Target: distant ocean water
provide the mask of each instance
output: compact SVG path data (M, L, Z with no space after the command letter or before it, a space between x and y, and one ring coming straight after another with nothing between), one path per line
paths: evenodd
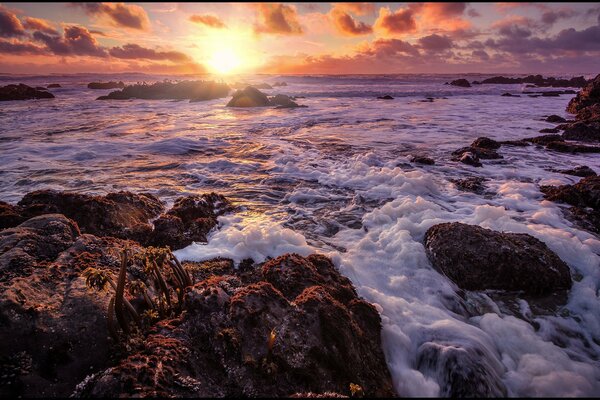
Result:
M34 87L59 82L55 99L0 103L0 201L16 202L31 190L51 188L86 193L103 193L120 190L152 192L168 203L185 194L217 191L244 207L244 212L221 218L220 229L211 234L208 245L193 245L177 253L182 258L199 260L221 255L238 261L251 256L256 262L291 251L306 255L315 250L329 255L365 298L376 304L382 315L384 352L398 392L401 396L435 396L444 392L439 368L418 366L419 349L427 343L481 353L480 359L496 370L511 396L575 396L600 394L600 239L566 221L558 204L544 201L538 186L575 183L579 178L551 171L584 165L600 172L600 156L557 153L535 147L501 147L501 160L485 160L481 169L450 161L450 152L484 136L497 140L512 140L539 135L538 130L555 126L542 120L550 113L568 117L564 110L572 95L531 98L521 92L531 90L523 85L477 85L466 89L443 84L463 76L449 75L276 76L270 75L235 77L229 81L288 83L264 92L297 96L307 108L277 110L268 108L234 109L225 107L227 99L190 103L186 101L95 101L111 90L90 90L85 86L92 81L122 80L127 83L161 80L166 77L133 74L111 75L82 74L39 76L0 76L0 85L23 82ZM487 293L466 293L467 300L488 312L479 316L460 315L451 305L462 300L455 285L431 267L421 243L428 227L445 221L459 221L497 230L529 233L546 243L582 278L573 285L567 305L556 315L534 315L525 299L518 300L518 312ZM482 195L459 191L449 179L482 176L489 191ZM409 162L411 155L425 155L435 159L435 166L419 166ZM467 75L469 80L482 80L491 75ZM392 95L394 100L377 100L375 96ZM507 91L522 97L501 97Z

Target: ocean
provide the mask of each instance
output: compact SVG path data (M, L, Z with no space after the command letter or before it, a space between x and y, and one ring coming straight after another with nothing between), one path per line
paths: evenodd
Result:
M496 372L511 396L583 396L600 394L600 239L564 218L563 205L544 200L539 186L576 183L580 178L553 171L585 165L600 173L599 154L563 154L535 146L502 146L499 160L484 160L481 168L450 161L450 153L482 136L497 140L514 140L540 135L540 129L555 127L543 119L553 113L569 119L564 107L574 95L529 98L525 91L558 90L554 88L531 89L523 85L479 85L463 88L443 84L463 76L450 75L244 76L226 80L253 83L284 81L289 85L263 91L270 95L279 93L298 97L297 102L307 108L287 109L260 108L236 109L226 107L227 98L201 102L157 100L95 101L111 90L91 90L85 85L92 81L122 80L126 83L183 78L134 74L110 75L83 74L38 76L0 76L0 85L20 82L36 87L58 82L63 87L51 90L56 99L0 103L0 200L15 203L28 192L47 188L98 195L121 190L153 193L169 204L182 195L214 191L225 195L241 208L240 212L220 218L219 228L211 233L208 244L193 244L175 253L180 259L203 260L218 256L229 257L238 262L250 256L256 263L291 251L305 256L315 251L328 255L344 275L350 278L361 296L375 304L382 317L384 354L399 396L443 396L447 366L422 362L423 345L463 351ZM422 242L429 226L456 220L496 230L529 234L543 241L570 266L574 282L565 305L551 312L538 311L522 297L507 299L495 292L465 292L431 267ZM451 180L475 176L485 178L486 191L482 194L460 191ZM415 154L434 158L435 165L414 164L410 160ZM458 304L469 304L479 312L462 312ZM467 75L468 80L482 80L491 75ZM391 94L393 101L375 98ZM506 91L521 97L502 97Z

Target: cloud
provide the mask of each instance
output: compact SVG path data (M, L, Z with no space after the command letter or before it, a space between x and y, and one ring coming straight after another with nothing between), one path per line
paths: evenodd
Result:
M337 31L344 35L353 36L370 34L373 31L372 26L360 21L355 20L346 10L346 5L342 6L336 5L331 10L329 14Z
M541 22L546 25L551 26L555 23L561 19L568 19L578 14L574 10L566 8L559 10L551 10L543 12L541 18Z
M16 16L16 15L10 12L6 9L0 6L0 37L15 37L24 35L25 31L23 26L20 21Z
M279 3L259 3L254 5L254 7L258 12L258 20L254 26L254 31L257 33L275 34L290 35L298 35L304 33L304 32L298 21L298 15L295 7Z
M47 54L47 50L42 47L36 46L30 43L7 41L9 40L0 40L0 54L31 55L40 55Z
M464 14L467 9L467 3L458 2L450 3L410 3L409 8L419 15L419 21L424 27L454 31L459 29L464 30L471 27L471 23L463 18Z
M31 17L25 17L24 20L23 25L26 29L31 30L37 30L48 34L55 35L59 34L51 25L49 21L42 19Z
M108 54L105 49L99 46L98 42L86 28L74 25L64 26L64 33L63 37L50 35L37 31L33 33L33 37L36 41L44 43L51 52L57 55L85 55L97 57L104 57Z
M403 9L399 9L393 13L388 7L381 7L379 13L379 15L375 23L375 28L383 33L391 36L395 35L411 33L417 30L416 20L415 19L413 10L409 8Z
M374 3L362 2L358 2L354 3L334 3L333 9L337 9L344 12L348 13L352 13L360 16L374 14L376 9Z
M106 17L114 26L140 30L149 30L149 19L144 9L137 5L121 3L76 3L73 5L83 8L88 15L95 17Z
M491 28L496 30L499 35L509 38L525 38L530 37L533 33L533 31L539 28L538 24L531 18L520 16L509 16L497 21L491 25Z
M391 39L381 38L375 40L372 44L359 50L359 54L368 55L373 55L379 58L384 57L391 57L400 55L411 56L416 56L420 55L418 48L405 41L397 39Z
M152 49L143 47L136 44L126 44L121 47L114 47L109 50L109 54L113 57L123 59L136 59L159 60L168 60L176 63L191 62L191 58L187 55L178 51L159 51Z
M421 48L428 52L435 53L442 52L449 49L453 47L453 43L450 37L443 35L433 34L428 36L422 37L417 40Z
M213 15L208 14L200 15L197 14L189 16L190 21L198 24L202 24L214 28L225 28L226 26L219 18Z

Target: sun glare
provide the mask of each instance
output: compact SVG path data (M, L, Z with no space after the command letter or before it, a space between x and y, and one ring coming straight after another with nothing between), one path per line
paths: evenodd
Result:
M238 54L234 51L230 49L221 49L217 50L213 53L208 61L208 65L213 72L219 74L228 74L236 71L243 64Z

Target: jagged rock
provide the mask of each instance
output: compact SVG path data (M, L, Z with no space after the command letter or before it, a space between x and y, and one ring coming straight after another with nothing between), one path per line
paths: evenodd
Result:
M339 274L329 259L319 255L304 257L288 253L268 262L244 276L236 270L226 269L226 275L214 275L194 285L186 294L186 311L180 317L158 323L144 341L143 349L125 358L117 365L91 377L79 386L76 395L96 397L136 396L187 397L280 397L300 393L322 393L333 392L350 395L350 384L358 385L366 397L393 396L391 381L380 346L381 319L373 306L358 297L349 280Z
M125 84L121 81L117 82L111 81L109 82L91 82L86 86L90 89L114 89L119 88L121 89L125 87Z
M450 86L451 85L462 87L471 87L471 85L468 80L464 79L458 79L450 82Z
M0 230L7 228L16 226L25 221L26 219L23 215L22 217L20 210L16 207L7 203L0 201Z
M600 122L600 103L597 103L580 109L575 118L578 120L589 122Z
M491 150L499 149L501 145L500 143L492 139L485 137L478 137L471 145L471 147L487 149L493 149Z
M214 193L197 195L178 198L171 209L154 221L154 230L147 242L152 245L157 246L168 246L174 249L180 249L194 242L206 242L208 233L217 225L217 217L234 210L233 206L224 196Z
M548 200L566 203L572 206L570 210L570 216L582 226L586 229L600 234L600 176L589 176L572 185L564 185L556 187L552 186L543 186L539 189L544 193L544 197Z
M164 210L164 206L157 198L150 194L134 194L130 192L123 192L111 193L105 196L94 196L50 190L41 190L26 194L17 205L21 210L21 214L26 217L52 213L63 214L77 222L82 233L88 233L100 236L112 236L127 239L131 239L143 243L152 231L152 225L147 221L158 216Z
M475 226L455 222L435 225L426 232L424 244L429 258L433 266L463 289L472 290L483 290L490 289L514 291L523 291L530 294L542 294L572 287L569 267L541 241L527 234L503 233Z
M555 123L563 123L567 121L564 118L557 115L549 115L545 120L546 122Z
M567 107L567 111L573 114L577 114L581 110L586 107L596 104L600 103L600 74L584 86L580 91L569 103Z
M22 100L37 99L45 99L56 98L53 94L45 90L39 90L23 84L13 84L9 85L0 87L0 101Z

